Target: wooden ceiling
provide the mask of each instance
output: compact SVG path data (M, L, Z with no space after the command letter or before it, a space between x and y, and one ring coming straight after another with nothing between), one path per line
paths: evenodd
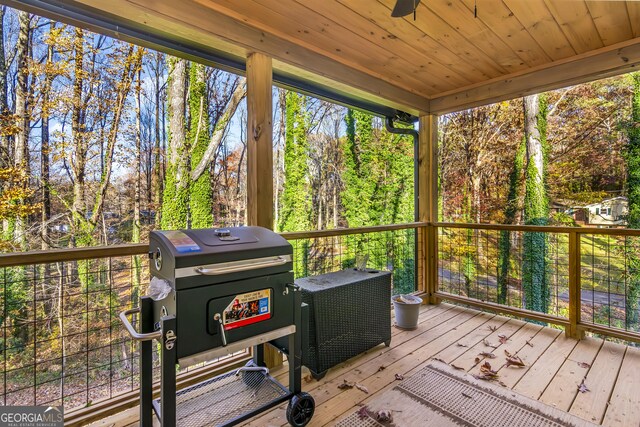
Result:
M640 1L526 0L476 0L478 15L474 18L474 0L422 0L417 9L417 17L393 18L389 15L396 0L79 0L67 2L83 4L222 49L241 56L252 50L262 51L274 57L274 68L294 74L307 75L319 83L355 91L374 100L382 100L415 112L444 112L619 73L633 69L640 63Z

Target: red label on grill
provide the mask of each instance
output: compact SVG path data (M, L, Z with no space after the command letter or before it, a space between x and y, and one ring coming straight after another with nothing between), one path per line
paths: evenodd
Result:
M267 320L271 318L271 289L265 289L235 296L233 301L227 307L223 313L223 321L225 330L228 330Z

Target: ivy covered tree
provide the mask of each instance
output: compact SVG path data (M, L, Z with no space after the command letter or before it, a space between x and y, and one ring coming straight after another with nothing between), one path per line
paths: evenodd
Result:
M523 101L525 121L525 135L526 153L525 176L524 221L526 225L533 225L542 226L548 224L549 212L549 203L546 184L547 142L547 103L546 96L537 94L524 97ZM523 250L522 273L524 297L524 305L527 309L540 312L547 312L550 296L550 287L548 275L547 254L547 238L546 233L538 232L525 232L523 238Z
M189 81L189 96L190 126L188 138L191 149L191 169L195 169L202 159L208 146L209 136L209 127L207 87L205 79L205 66L197 63L191 63ZM212 192L209 173L203 173L190 183L189 194L189 205L191 228L206 228L211 227L213 222L212 211Z
M521 183L521 178L524 162L526 145L524 139L516 154L514 162L514 166L509 176L509 187L506 202L504 224L514 224L518 210L519 190ZM501 230L498 245L499 246L497 279L498 287L497 302L504 305L507 301L508 283L508 276L511 258L511 243L512 233L507 230Z
M635 229L640 228L640 71L630 74L633 84L632 95L631 120L627 126L628 142L625 153L625 159L627 167L628 226ZM626 327L637 326L640 291L640 258L637 250L640 245L637 238L632 238L631 250L627 252L629 277L628 282L626 300Z
M283 193L281 199L281 210L278 227L279 231L297 231L308 230L311 226L310 215L311 199L310 201L308 177L309 169L307 161L309 148L307 137L309 125L309 119L305 107L305 97L297 93L290 91L286 93L285 122L284 173Z
M185 108L187 69L187 61L182 59L170 58L168 66L169 70L167 98L169 123L169 141L168 156L164 188L161 225L161 229L183 229L187 227L189 192L189 183L188 156L189 148L187 144L185 117Z

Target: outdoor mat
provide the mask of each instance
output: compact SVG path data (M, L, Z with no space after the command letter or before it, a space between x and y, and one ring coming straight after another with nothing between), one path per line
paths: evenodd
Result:
M458 426L493 427L587 427L596 425L587 421L518 394L501 386L477 380L470 375L456 371L444 363L433 361L420 371L368 402L358 410L339 421L337 425L342 427L359 426L394 426L398 427L415 426L435 426L439 427Z

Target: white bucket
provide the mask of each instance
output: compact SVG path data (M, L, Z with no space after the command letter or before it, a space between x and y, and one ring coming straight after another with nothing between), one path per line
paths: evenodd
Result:
M397 327L404 329L416 329L419 317L420 305L422 304L423 300L419 297L411 295L397 295L391 298L394 306L395 316L395 323Z

